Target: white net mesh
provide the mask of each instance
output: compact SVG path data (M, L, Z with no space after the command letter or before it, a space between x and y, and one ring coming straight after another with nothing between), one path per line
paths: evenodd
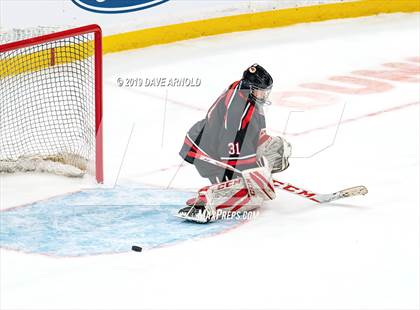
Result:
M30 171L37 170L57 173L56 166L61 163L73 166L83 172L89 171L94 174L95 152L95 79L94 34L72 36L67 38L3 52L0 46L0 172L13 172L12 166L17 171ZM27 162L40 164L40 159L49 162L54 167L51 172L47 168L33 169L33 165ZM75 176L81 173L75 170Z
M14 28L6 30L0 27L0 44L4 44L10 42L18 41L26 39L40 36L72 28L71 26L41 26L26 28Z

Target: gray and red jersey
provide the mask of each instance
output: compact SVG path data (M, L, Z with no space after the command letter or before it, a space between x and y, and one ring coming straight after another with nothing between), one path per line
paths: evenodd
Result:
M227 90L223 93L218 98L208 111L205 119L201 120L192 126L185 138L184 143L180 152L180 156L189 163L194 164L202 177L210 178L212 182L227 180L236 177L232 172L197 159L197 154L201 154L228 164L241 170L257 167L256 160L256 151L260 134L265 131L266 126L264 113L262 107L254 102L251 97L249 87L242 79L231 84Z

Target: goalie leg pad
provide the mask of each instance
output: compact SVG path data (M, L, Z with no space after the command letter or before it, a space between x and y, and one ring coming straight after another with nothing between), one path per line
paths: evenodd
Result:
M276 195L275 189L272 177L269 166L265 166L263 167L250 169L243 171L243 176L247 183L247 185L251 195L255 192L255 195L265 200L271 200L275 199Z
M264 201L263 197L254 193L254 195L250 194L243 178L237 178L232 180L220 183L201 189L199 192L200 203L186 208L181 209L178 213L178 217L192 221L204 223L226 217L229 214L233 212L243 212L253 210L261 206Z
M259 168L255 168L243 171L243 178L237 178L230 181L220 183L209 187L205 195L207 202L206 207L209 213L216 219L219 217L221 212L241 212L253 210L261 206L265 200L270 200L274 199L276 195L270 171L267 167L263 167Z
M237 212L241 212L253 210L261 206L265 200L273 200L276 196L274 186L268 161L263 156L262 161L265 166L257 168L249 169L242 172L242 177L205 187L200 189L196 198L188 200L187 203L190 207L183 208L178 212L178 216L185 219L202 223L219 219L217 218L225 217L228 213Z

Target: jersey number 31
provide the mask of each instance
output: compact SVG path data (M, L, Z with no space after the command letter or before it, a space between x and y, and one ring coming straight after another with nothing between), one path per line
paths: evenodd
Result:
M229 152L230 155L240 155L240 151L239 144L238 142L236 143L230 143L228 144Z

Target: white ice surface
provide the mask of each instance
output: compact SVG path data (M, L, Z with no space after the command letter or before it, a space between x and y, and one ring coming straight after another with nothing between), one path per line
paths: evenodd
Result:
M322 206L315 206L304 199L280 192L278 198L264 207L258 218L238 228L217 236L141 253L60 259L0 250L0 309L88 309L181 308L383 309L419 309L419 83L389 82L395 87L388 92L366 95L339 95L335 105L291 114L286 132L297 132L337 122L342 112L345 119L417 102L411 106L341 124L334 141L335 127L287 137L293 144L296 158L292 159L290 168L277 177L306 188L322 192L329 192L361 183L369 188L369 195ZM395 14L217 36L105 56L104 111L106 186L128 182L195 189L205 183L190 166L183 168L174 176L181 161L177 154L186 131L195 121L203 117L206 110L228 84L239 77L247 65L258 62L270 70L275 80L275 91L300 89L300 83L325 82L332 75L346 75L355 70L378 69L384 62L397 62L420 55L420 14ZM91 180L68 179L43 175L0 176L0 204L3 209L75 190L92 184ZM198 77L202 79L202 87L169 89L117 87L118 77ZM267 112L268 128L274 132L282 132L291 109L273 105ZM332 146L314 156L310 156L333 141Z

